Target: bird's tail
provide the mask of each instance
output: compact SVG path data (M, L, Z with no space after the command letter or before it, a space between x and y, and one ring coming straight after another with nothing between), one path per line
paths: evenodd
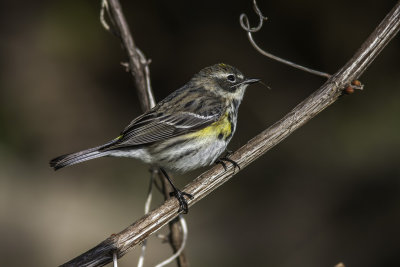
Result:
M50 166L56 170L60 169L61 168L79 163L93 159L106 156L110 154L110 151L106 150L102 150L105 148L109 145L115 142L115 140L112 141L104 145L92 148L78 152L64 155L55 158L50 161Z

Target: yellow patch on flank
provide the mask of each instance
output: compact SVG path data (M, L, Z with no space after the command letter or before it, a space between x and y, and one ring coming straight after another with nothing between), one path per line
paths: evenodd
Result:
M211 124L211 125L200 130L186 135L188 137L218 137L219 134L223 134L224 138L228 137L231 133L232 132L231 125L230 121L228 119L228 115L226 112L226 114L222 116L219 120Z

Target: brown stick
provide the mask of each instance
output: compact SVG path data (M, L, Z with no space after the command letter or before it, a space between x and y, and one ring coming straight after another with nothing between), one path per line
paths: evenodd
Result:
M183 241L182 227L181 227L178 216L176 218L172 220L169 224L170 234L168 238L174 254L175 253L176 253L182 245ZM167 179L163 176L161 172L159 172L159 177L162 184L162 188L164 192L165 200L167 200L170 198L169 193L172 192L172 188ZM189 262L186 256L186 255L185 251L182 251L176 259L177 261L177 266L180 267L189 267Z
M152 108L155 104L155 99L152 92L150 84L150 79L148 69L146 70L148 62L142 52L135 46L133 38L131 34L120 4L118 0L108 0L110 5L110 9L113 23L116 28L114 30L118 31L117 34L120 37L129 59L129 69L136 86L143 113ZM170 231L170 236L169 241L174 253L180 248L183 239L179 221L178 220L174 220L169 223ZM188 267L189 265L184 249L176 260L179 267ZM170 187L165 177L160 176L166 190L163 192L165 199L169 198Z
M145 69L147 62L144 62L140 52L139 53L135 45L128 25L125 18L120 4L118 0L108 0L113 21L115 22L115 26L119 32L118 32L124 47L128 55L129 63L129 70L134 80L138 94L138 95L143 112L149 110L154 104L154 98L150 88L148 88L146 78L146 74Z
M379 53L396 34L400 27L400 2L398 2L381 23L368 38L354 56L350 59L346 65L337 72L318 90L298 105L282 119L252 139L244 146L235 152L230 158L240 164L242 169L280 142L311 119L320 112L335 102L342 93L344 86L359 77L367 68ZM141 242L177 216L178 202L174 199L169 199L162 205L146 215L119 233L108 238L93 248L62 266L102 266L111 261L113 252L117 252L120 258L133 247ZM184 188L184 191L193 195L194 199L189 201L189 206L193 205L231 178L235 172L230 164L226 172L221 166L217 166L205 172Z

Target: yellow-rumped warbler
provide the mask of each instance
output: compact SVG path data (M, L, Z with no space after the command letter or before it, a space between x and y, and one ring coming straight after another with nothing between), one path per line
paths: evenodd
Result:
M168 96L149 111L133 120L121 133L118 137L103 145L75 153L61 156L50 161L50 166L56 170L71 165L103 156L130 157L140 159L147 163L157 165L169 181L174 190L171 194L177 198L180 204L179 211L188 212L187 202L183 196L192 197L191 195L181 191L175 187L163 168L184 172L215 163L220 155L224 152L236 129L238 109L243 97L245 90L248 85L259 81L259 79L246 79L238 69L225 64L217 64L203 69L198 73L185 85ZM235 164L229 158L223 159Z

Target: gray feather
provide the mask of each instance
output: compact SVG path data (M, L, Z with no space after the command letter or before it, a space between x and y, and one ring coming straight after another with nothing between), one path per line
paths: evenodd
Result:
M200 88L195 92L191 91L189 95L185 92L180 92L178 97L175 92L165 99L167 101L162 101L151 110L131 122L121 134L121 138L115 143L102 149L103 151L148 144L165 140L201 129L208 126L220 118L224 111L222 106L223 102L214 95ZM180 96L188 96L183 102ZM188 87L184 87L178 90L182 91ZM190 105L184 105L190 101ZM201 101L198 100L201 94Z

